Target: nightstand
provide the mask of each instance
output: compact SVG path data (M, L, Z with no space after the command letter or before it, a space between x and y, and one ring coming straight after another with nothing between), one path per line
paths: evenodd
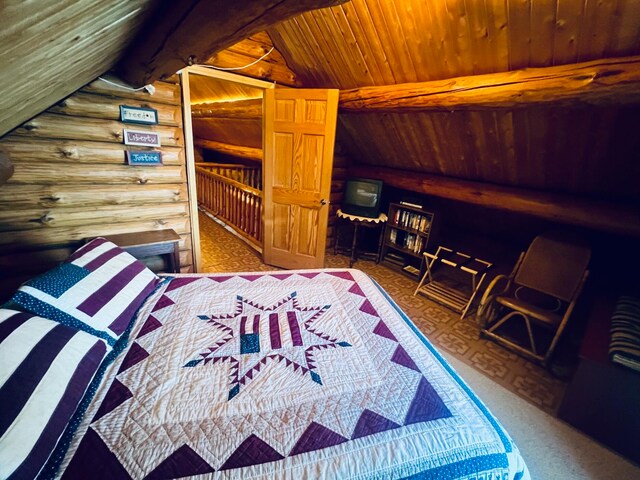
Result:
M172 229L137 232L104 236L104 238L117 245L138 259L158 255L166 255L168 268L167 273L179 273L180 269L179 246L180 236Z

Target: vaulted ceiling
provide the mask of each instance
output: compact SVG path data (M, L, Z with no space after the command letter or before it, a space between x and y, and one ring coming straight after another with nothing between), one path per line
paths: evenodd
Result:
M269 29L273 42L305 86L346 89L364 86L416 82L536 67L576 63L596 59L640 54L640 2L636 0L404 0L353 0L340 6L304 13Z
M250 38L222 50L201 45L203 36L193 30L185 38L211 54L196 60L224 67L236 67L254 63L238 73L291 86L338 88L342 90L364 87L435 81L484 74L495 74L522 68L574 64L592 60L640 55L640 0L354 0L346 2L323 0L338 6L302 13L255 35L255 24L247 23L215 44L222 47L241 32L254 32ZM621 97L602 106L558 105L532 102L524 106L469 107L434 111L365 113L341 112L337 136L355 163L367 166L380 166L522 188L551 190L590 197L640 201L640 163L635 160L640 149L640 112L637 100ZM152 29L177 17L158 9L158 5L183 5L161 0L103 1L41 0L36 8L27 1L0 3L0 134L33 116L117 64L117 60L142 60L126 47L140 32L140 25L154 13ZM194 0L188 4L218 9L219 15L210 14L211 21L218 24L224 16L244 16L247 12L277 3L299 8L299 2L230 1L225 8ZM243 128L226 119L216 130L226 143L242 142ZM185 64L188 47L177 42L176 50L155 52ZM205 94L200 101L209 102L226 89L220 87L213 95ZM192 8L191 16L199 17L198 27L206 30L207 24ZM267 58L255 62L273 47Z
M304 86L349 89L358 87L428 81L535 67L544 67L640 54L640 0L455 0L423 1L353 0L340 6L304 13L269 29L273 42ZM638 197L640 169L637 158L640 111L637 104L600 107L558 107L533 104L527 108L455 109L447 112L340 114L339 139L360 164L386 166L505 185L620 198Z

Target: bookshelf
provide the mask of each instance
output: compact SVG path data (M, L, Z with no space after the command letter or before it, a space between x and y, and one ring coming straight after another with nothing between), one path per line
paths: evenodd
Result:
M429 237L433 224L434 214L416 206L397 203L391 203L389 207L388 218L384 233L381 251L381 258L383 263L404 273L416 279L420 279L423 253L427 248Z

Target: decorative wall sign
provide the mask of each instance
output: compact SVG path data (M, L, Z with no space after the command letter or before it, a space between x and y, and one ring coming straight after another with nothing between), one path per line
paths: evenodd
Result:
M146 131L136 131L132 130L124 129L124 144L127 145L148 146L159 147L161 146L160 137L159 133Z
M126 123L149 124L158 124L158 115L157 110L149 108L143 108L121 105L120 106L120 120Z
M162 165L162 157L161 152L157 151L131 151L127 150L126 153L127 161L129 165Z

